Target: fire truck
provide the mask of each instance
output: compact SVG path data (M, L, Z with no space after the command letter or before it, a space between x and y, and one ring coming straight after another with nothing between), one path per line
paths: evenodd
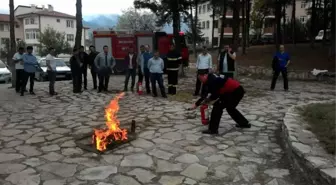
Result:
M160 55L166 63L166 55L168 52L171 45L176 43L172 33L171 35L164 32L155 32L137 31L133 32L123 31L93 31L94 45L99 53L103 51L103 46L108 46L110 52L116 60L116 66L114 70L115 74L120 74L124 73L127 67L124 61L125 56L128 54L129 48L133 48L138 54L140 51L140 45L149 45L152 49L160 52ZM182 63L184 66L188 65L189 59L189 52L186 44L184 32L180 32L179 35L180 36L181 48Z

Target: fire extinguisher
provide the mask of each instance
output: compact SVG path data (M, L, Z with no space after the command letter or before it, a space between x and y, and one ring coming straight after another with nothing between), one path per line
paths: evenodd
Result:
M200 107L201 115L201 121L203 125L208 125L209 123L209 118L210 120L209 115L209 106L205 104Z
M138 95L142 95L143 93L142 86L142 82L138 82Z

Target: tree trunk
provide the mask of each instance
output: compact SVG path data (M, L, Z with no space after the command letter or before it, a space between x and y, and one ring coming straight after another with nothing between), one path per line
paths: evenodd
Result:
M179 33L180 29L179 31L179 23L180 19L178 5L177 0L175 0L176 3L173 9L172 8L173 20L173 35L174 37L176 50L179 52L181 52L181 45Z
M213 3L212 8L212 33L211 40L212 50L214 47L214 31L215 27L214 29L215 17L215 12L216 14L215 10L215 6Z
M7 63L8 65L9 63L12 75L11 82L12 80L12 87L14 88L16 85L16 75L15 64L11 58L15 53L16 51L16 47L15 30L15 25L14 8L14 0L10 0L9 2L10 18L10 48L9 46L10 52L8 52Z
M223 0L222 3L222 12L223 10L222 14L221 27L220 37L220 41L218 49L218 54L220 53L222 48L224 44L224 35L225 21L226 17L227 5L227 0Z
M195 27L195 23L193 13L193 8L194 7L190 6L190 16L192 36L191 41L192 39L192 47L194 55L196 52L196 40L195 38L197 37L195 37L197 33L196 34L197 30L196 28L197 24ZM197 12L197 7L196 10Z
M232 47L234 51L238 51L239 43L240 25L240 0L234 0L233 11L233 26L232 30L233 32L232 41L233 45Z
M198 1L200 0L194 0L195 6L195 18L194 27L194 31L195 31L193 35L193 44L194 56L196 60L197 58L196 44L197 42L197 34L198 18Z
M328 0L324 0L324 9L323 7L324 20L323 31L324 29L323 41L323 45L326 45L326 40L327 30L329 18L328 15L328 7L327 9Z
M246 19L245 17L246 13L245 15L246 7L245 9L246 5L246 0L242 0L242 54L245 55L246 53Z
M283 28L282 37L282 44L285 44L286 40L286 6L285 2L283 3L282 12L283 23L283 27L282 30Z
M281 9L282 5L280 0L276 0L275 8L275 12L276 26L276 49L279 50L279 48L281 40L281 16L282 18L281 13Z
M310 34L310 42L311 48L314 48L314 44L315 40L314 36L315 34L314 35L315 31L315 27L316 13L316 0L312 0L312 5L311 9L312 13L311 13Z
M291 20L292 22L291 21L292 25L292 42L295 46L296 42L296 37L295 39L296 30L296 0L291 0L293 1L292 4L293 2L292 7L292 16Z
M332 0L331 15L331 46L329 51L329 55L332 60L330 61L333 62L334 62L335 56L335 38L336 40L335 35L335 11L334 11L336 7L335 6L335 0Z
M246 40L247 40L246 44L247 42L247 47L251 46L250 45L250 33L249 35L250 31L250 15L251 5L250 0L246 0L246 5L247 3L246 8L247 9L246 12L247 12L246 15L246 29L247 27L246 32L248 33L246 33L247 35Z
M83 26L82 19L82 0L76 0L76 31L75 44L75 48L79 49L81 45L82 35Z

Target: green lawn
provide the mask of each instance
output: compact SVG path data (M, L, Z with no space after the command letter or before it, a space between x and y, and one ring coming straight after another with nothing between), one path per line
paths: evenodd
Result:
M301 110L301 114L309 124L309 130L313 132L317 137L320 142L324 147L328 153L335 155L335 103L331 103L327 104L315 104L309 105Z

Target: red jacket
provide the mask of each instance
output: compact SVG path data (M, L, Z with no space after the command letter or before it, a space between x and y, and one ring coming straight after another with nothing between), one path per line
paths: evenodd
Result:
M132 59L132 65L133 69L136 69L137 67L137 55L138 54L134 53ZM127 70L129 67L130 62L130 58L129 54L127 54L124 60L125 60L126 66L127 64Z

